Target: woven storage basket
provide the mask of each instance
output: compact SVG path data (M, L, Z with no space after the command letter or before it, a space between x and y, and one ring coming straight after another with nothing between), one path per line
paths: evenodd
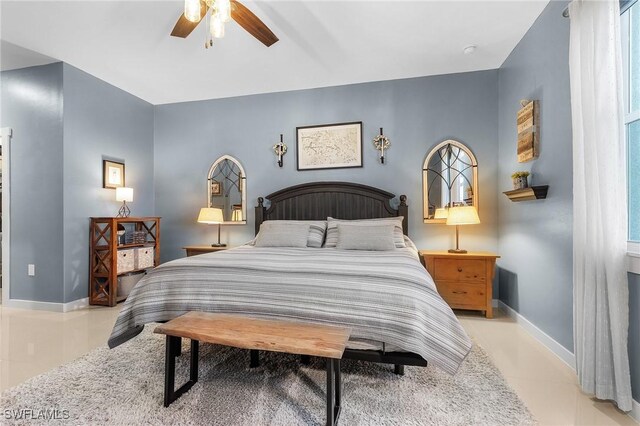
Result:
M129 272L135 269L135 255L133 249L124 249L122 250L118 250L117 255L117 273L119 274Z
M135 269L143 269L150 268L154 266L154 247L143 247L135 249Z
M125 237L126 244L142 244L146 243L147 232L143 231L130 231L126 232Z
M118 298L127 297L133 288L141 278L147 274L144 272L140 273L134 273L125 275L118 278L117 296Z

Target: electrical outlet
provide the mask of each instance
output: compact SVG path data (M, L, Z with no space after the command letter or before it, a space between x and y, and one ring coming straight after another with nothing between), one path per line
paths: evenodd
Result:
M28 276L35 276L35 265L33 264L28 264Z

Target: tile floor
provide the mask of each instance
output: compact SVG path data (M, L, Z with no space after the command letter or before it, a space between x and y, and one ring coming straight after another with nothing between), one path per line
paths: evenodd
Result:
M528 334L524 329L497 310L495 319L487 320L478 315L463 313L458 316L467 331L490 355L509 383L517 392L542 425L636 425L632 418L615 409L610 403L596 401L581 393L576 384L576 378L572 370ZM33 376L37 375L76 358L96 347L105 344L120 308L90 308L64 314L4 308L0 304L0 391L14 386Z

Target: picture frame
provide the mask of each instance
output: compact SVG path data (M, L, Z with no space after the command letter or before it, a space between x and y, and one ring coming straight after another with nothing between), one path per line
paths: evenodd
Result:
M296 127L296 158L298 171L326 169L352 168L363 167L363 155L362 122L350 122Z
M211 195L214 196L218 196L222 195L223 188L222 187L222 182L216 181L218 180L211 179L210 187L211 189Z
M125 186L125 164L120 162L113 161L107 160L103 160L103 188L109 189L113 189Z

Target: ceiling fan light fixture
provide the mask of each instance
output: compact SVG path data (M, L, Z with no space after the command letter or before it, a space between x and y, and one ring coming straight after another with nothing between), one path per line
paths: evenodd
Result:
M184 17L191 22L195 23L201 21L201 14L200 16L201 11L200 0L185 0L184 7Z
M211 17L210 24L210 33L212 37L217 38L223 38L225 34L225 30L224 21L216 14Z
M216 0L215 3L216 9L216 13L220 18L224 22L228 22L231 18L231 4L230 0Z

